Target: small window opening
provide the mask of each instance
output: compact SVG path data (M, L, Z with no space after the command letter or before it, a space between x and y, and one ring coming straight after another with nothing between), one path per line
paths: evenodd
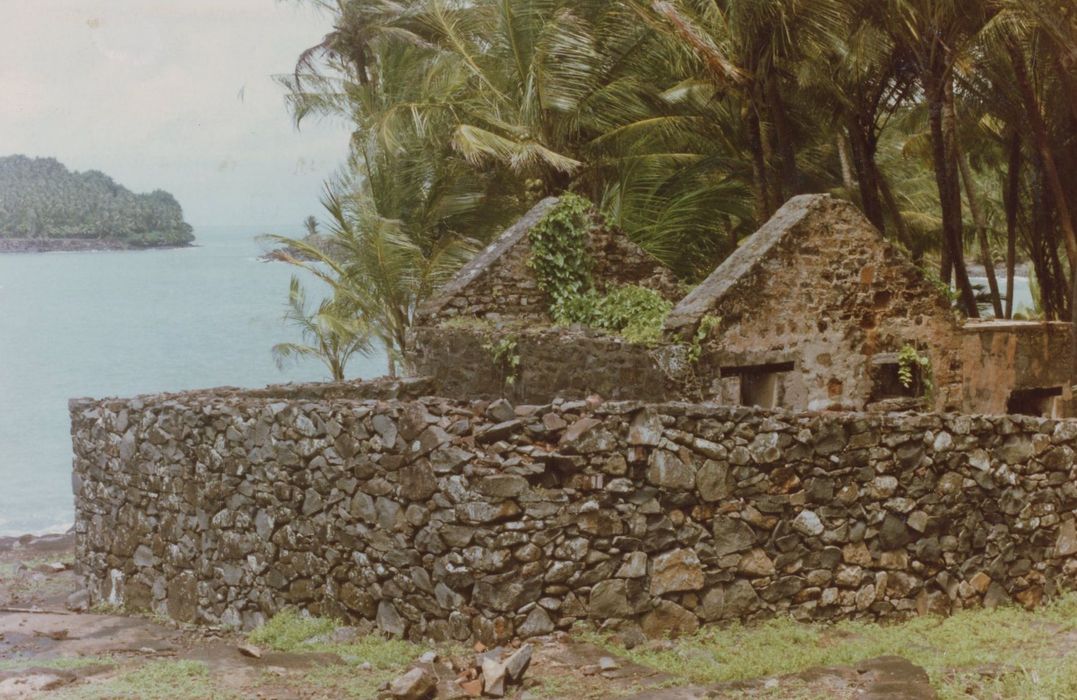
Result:
M871 373L872 377L872 388L871 401L906 398L918 398L924 394L924 387L921 366L914 364L910 365L911 379L907 385L901 380L901 365L896 354L889 353L875 356L872 361Z
M1046 388L1018 389L1012 392L1007 402L1007 414L1046 417L1054 416L1055 399L1063 395L1062 387L1050 387Z
M731 367L721 367L721 376L739 376L740 405L753 406L769 409L774 408L780 405L781 374L794 370L794 362L777 363Z

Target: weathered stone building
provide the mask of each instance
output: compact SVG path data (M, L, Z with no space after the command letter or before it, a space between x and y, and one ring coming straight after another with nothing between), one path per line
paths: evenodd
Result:
M873 410L915 409L1000 414L1069 415L1073 398L1069 324L1025 322L965 322L955 314L944 291L881 236L852 204L824 195L796 196L697 287L679 300L666 322L664 342L656 346L635 345L617 337L580 328L553 328L545 299L527 263L529 230L554 204L547 199L474 260L441 294L420 311L412 358L418 373L435 377L446 393L476 396L506 396L531 402L596 393L606 398L650 400L688 398L771 408ZM615 232L601 228L590 243L597 285L639 283L672 299L679 291L668 272ZM488 348L510 336L519 362L512 386L507 385Z

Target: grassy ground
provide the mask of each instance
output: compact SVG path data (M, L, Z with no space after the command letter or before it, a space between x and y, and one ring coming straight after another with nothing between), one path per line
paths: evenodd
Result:
M926 669L942 700L977 698L1012 698L1034 700L1077 698L1077 594L1070 594L1031 612L1012 607L962 612L948 618L916 618L903 623L884 625L850 622L827 625L809 625L782 619L748 627L709 628L666 649L647 646L629 650L606 644L611 651L644 665L662 669L688 682L700 684L758 678L795 673L812 667L844 665L883 655L899 655Z
M264 626L253 632L249 638L252 644L282 652L318 652L335 654L345 661L343 665L320 666L306 673L301 683L307 688L316 688L325 692L328 697L353 698L370 698L375 696L380 686L399 675L426 649L402 640L389 640L374 636L359 637L347 643L333 642L326 638L338 627L332 620L302 616L291 610L286 610L277 615Z
M32 665L37 668L59 670L69 670L95 666L102 666L114 663L110 656L77 656L73 657L60 657L45 659L34 659ZM31 664L25 659L20 658L14 659L6 659L0 658L0 671L9 671L22 669Z
M176 660L172 661L152 661L138 667L122 672L103 683L70 687L49 696L58 700L103 700L107 699L154 700L198 700L209 698L224 700L239 699L236 695L217 686L212 679L207 664L195 661Z
M759 682L748 691L723 691L723 697L810 699L826 696L808 676L796 676L807 669L851 665L877 656L900 655L925 669L942 700L1004 698L1023 700L1077 698L1077 592L1029 612L1015 607L962 612L949 618L916 618L902 623L881 625L858 622L811 625L780 619L754 625L706 628L693 637L623 649L606 639L582 631L573 638L602 646L614 655L673 677L656 677L648 671L618 684L580 670L584 663L555 661L558 657L539 651L528 675L530 697L591 699L623 697L654 686L714 685L718 683L789 676L769 687ZM6 659L0 653L0 671L15 671L31 666L73 671L95 666L110 667L47 696L66 700L93 700L97 698L137 698L179 700L199 698L269 697L372 698L382 684L406 671L430 647L370 636L335 642L336 622L285 611L245 639L229 633L219 643L236 657L223 667L217 657L197 656L202 637L169 627L181 640L173 658L142 654L146 633L126 637L130 649L114 651L114 641L103 637L101 650L79 646L74 653L64 651L68 644L83 645L79 616L55 617L53 628L73 626L72 641L18 641ZM234 646L245 641L295 658L295 665L275 661L244 659ZM15 580L12 567L0 561L0 593L22 592L23 579ZM434 649L445 658L468 658L472 649L448 646ZM34 583L34 587L63 588L70 571ZM47 615L24 615L31 627L10 627L22 634ZM46 651L38 656L20 650L20 644ZM132 620L98 621L92 629Z

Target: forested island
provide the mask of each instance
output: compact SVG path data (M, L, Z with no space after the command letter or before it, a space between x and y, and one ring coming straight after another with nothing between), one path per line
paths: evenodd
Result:
M0 157L0 252L32 252L58 250L124 249L181 246L191 243L194 239L191 226L184 221L181 206L170 193L160 190L145 194L133 193L100 171L71 172L55 158L32 158L21 155Z

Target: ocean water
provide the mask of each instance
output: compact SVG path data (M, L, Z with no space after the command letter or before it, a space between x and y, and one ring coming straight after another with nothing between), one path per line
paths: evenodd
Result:
M0 255L0 536L65 530L74 518L70 483L71 451L67 402L70 397L103 397L219 386L259 387L270 383L325 380L328 373L314 360L278 369L269 350L274 343L298 339L298 332L282 321L292 268L282 263L266 263L257 259L266 246L255 239L265 229L240 227L206 227L195 230L197 247L154 251ZM349 378L372 377L384 374L385 359L356 357L349 366ZM312 280L308 296L312 304L318 295ZM301 230L276 230L289 235L301 235Z
M1030 314L1035 312L1035 304L1032 294L1029 277L1014 276L1014 313ZM989 289L988 277L972 276L969 280L975 289L986 294ZM1004 270L996 272L1000 293L1005 296L1007 283ZM985 317L994 317L993 307L989 303L981 306L981 314Z

